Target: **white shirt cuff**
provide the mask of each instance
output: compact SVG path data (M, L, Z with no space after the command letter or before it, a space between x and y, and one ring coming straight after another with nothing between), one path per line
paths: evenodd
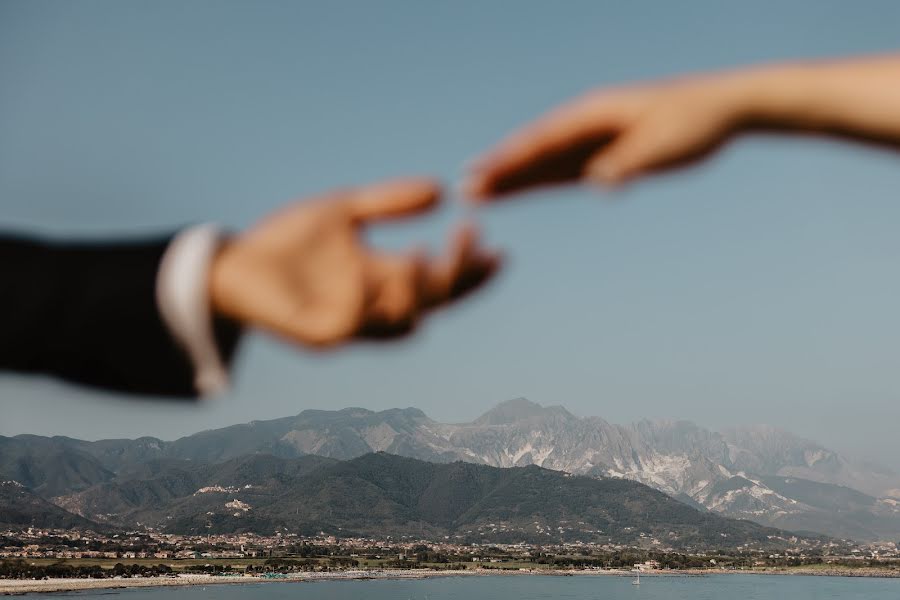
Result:
M229 383L228 373L215 339L208 288L208 279L212 261L220 242L221 233L215 226L206 224L189 228L177 234L167 248L160 264L156 284L156 298L159 311L170 333L187 354L194 368L194 385L199 395L213 395L227 390Z

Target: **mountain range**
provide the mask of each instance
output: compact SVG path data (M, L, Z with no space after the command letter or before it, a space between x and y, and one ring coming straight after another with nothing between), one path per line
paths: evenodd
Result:
M356 407L335 411L306 410L293 417L251 423L202 432L170 442L152 438L90 442L61 437L21 436L0 439L0 478L18 481L33 491L84 516L119 511L116 507L91 508L78 494L99 485L151 480L160 469L189 465L215 465L255 454L287 459L315 456L346 461L371 453L383 452L435 463L463 462L502 468L531 466L607 481L621 479L643 483L697 509L787 530L811 531L861 541L900 537L900 476L886 469L850 460L822 446L772 427L754 426L715 432L686 421L642 421L628 425L614 425L598 417L576 417L561 406L545 407L521 398L501 403L470 423L437 423L415 407L376 412Z
M107 529L145 528L166 533L284 533L424 539L474 543L533 543L587 542L681 550L771 548L802 545L814 547L828 540L795 534L697 510L643 484L626 480L576 476L535 466L500 468L463 462L433 463L385 453L372 453L344 461L313 456L285 459L266 454L250 454L216 463L177 459L151 460L138 468L78 492L55 498L56 505L46 502L20 484L8 482L0 487L0 520L28 524L27 518L66 527L89 527L86 516Z

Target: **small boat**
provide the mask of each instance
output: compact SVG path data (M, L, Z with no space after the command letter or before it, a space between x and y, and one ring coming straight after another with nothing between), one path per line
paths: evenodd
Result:
M636 575L635 579L632 580L632 585L640 585L640 570L638 570L637 572L636 570Z

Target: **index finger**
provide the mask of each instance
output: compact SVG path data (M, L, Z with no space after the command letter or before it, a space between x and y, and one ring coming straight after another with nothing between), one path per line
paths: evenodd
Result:
M441 191L438 182L427 178L410 178L392 180L355 189L348 196L347 200L352 218L362 224L369 222L409 217L428 211L436 205L439 200Z
M554 110L531 124L512 134L475 162L467 182L466 191L472 198L484 200L529 187L578 179L587 160L612 139L616 130L615 120L604 104L591 94Z

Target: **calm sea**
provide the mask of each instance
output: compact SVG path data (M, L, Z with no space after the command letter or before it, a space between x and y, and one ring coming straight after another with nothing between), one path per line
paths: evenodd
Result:
M133 589L27 596L31 598L56 598L67 597L83 599L120 597L124 600L230 600L258 599L269 600L295 599L310 600L538 600L760 600L900 600L900 579L849 578L797 576L715 575L702 577L645 577L637 587L626 577L588 576L555 577L547 576L509 576L438 578L408 581L371 580L359 581L329 581L305 583L276 582L255 584Z

